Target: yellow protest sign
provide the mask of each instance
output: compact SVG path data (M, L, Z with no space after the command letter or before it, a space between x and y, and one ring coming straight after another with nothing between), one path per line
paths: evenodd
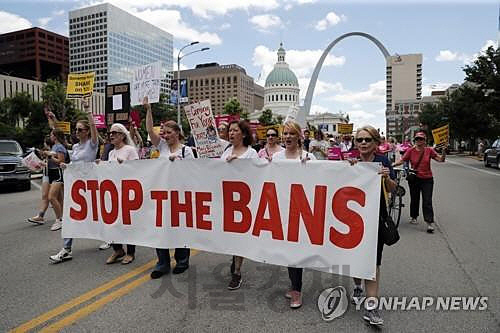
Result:
M55 123L55 126L56 128L61 130L65 134L70 134L70 128L71 130L70 122L59 121Z
M260 126L256 128L256 135L258 140L266 140L266 134L268 129L273 128L278 131L278 136L281 136L282 130L282 126L280 125L270 125L268 126Z
M449 126L448 124L446 125L432 130L432 134L434 139L434 144L439 145L447 144L449 140Z
M67 99L77 99L91 96L93 91L94 84L95 72L90 72L88 73L71 73L68 75L67 88Z
M340 134L351 134L353 131L353 124L338 123L337 126L337 132Z

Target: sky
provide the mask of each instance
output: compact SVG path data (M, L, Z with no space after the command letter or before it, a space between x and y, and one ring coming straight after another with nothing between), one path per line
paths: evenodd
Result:
M0 0L0 33L32 27L40 27L68 36L68 11L103 2L109 2L171 33L174 37L174 60L181 47L193 41L201 42L187 50L207 47L211 50L184 57L181 69L192 68L199 63L216 62L220 64L238 64L262 86L277 59L276 51L282 41L286 52L286 60L299 80L301 99L305 97L310 77L323 50L335 39L345 33L356 31L369 33L383 43L391 55L423 53L423 96L429 96L432 90L441 90L454 83L462 83L464 79L463 67L470 63L489 45L496 46L499 35L499 0L454 1L442 0L399 1L321 0L113 0L106 1L92 0L63 1L59 0L33 1L19 0ZM328 56L320 73L312 103L311 113L331 112L348 114L355 127L371 124L385 132L385 60L376 46L365 38L355 36L343 40L334 47Z

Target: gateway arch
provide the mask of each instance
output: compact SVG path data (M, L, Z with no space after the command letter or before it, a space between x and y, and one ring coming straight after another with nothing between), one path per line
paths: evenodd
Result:
M335 45L339 42L345 38L352 36L360 36L366 38L374 43L379 49L382 53L386 60L390 55L384 45L378 40L374 37L369 34L361 32L351 32L343 35L339 37L332 42L328 46L324 51L317 63L314 70L310 80L306 95L304 102L303 110L298 114L297 120L301 126L306 126L306 118L310 113L311 104L314 91L320 71L326 57Z

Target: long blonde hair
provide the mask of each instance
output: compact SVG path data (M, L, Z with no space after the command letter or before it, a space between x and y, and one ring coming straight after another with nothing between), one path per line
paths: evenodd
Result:
M298 137L298 146L301 147L302 147L303 137L302 130L300 126L297 122L291 120L287 120L283 125L283 130L288 129L289 129L297 133Z

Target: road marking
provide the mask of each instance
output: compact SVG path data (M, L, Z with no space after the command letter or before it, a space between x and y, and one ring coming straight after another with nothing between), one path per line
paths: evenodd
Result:
M31 184L37 188L39 190L41 190L41 186L36 183L36 182L32 180L31 183Z
M75 298L66 303L59 306L13 329L9 332L26 332L59 315L93 298L118 285L152 268L157 263L155 258L144 265L124 274L121 276Z
M481 169L471 166L461 163L460 162L452 161L449 159L447 159L446 162L457 165L480 172L491 175L500 177L500 173L496 173L494 172Z

